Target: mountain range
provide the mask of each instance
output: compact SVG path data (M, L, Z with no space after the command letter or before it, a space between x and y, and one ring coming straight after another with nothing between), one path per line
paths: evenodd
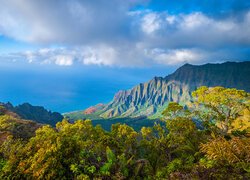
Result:
M162 111L168 104L171 101L177 102L183 105L188 105L192 99L191 94L194 90L201 86L209 86L207 87L221 86L229 88L236 88L250 92L250 62L246 61L247 62L227 62L220 64L214 64L196 65L186 64L179 68L173 73L165 77L155 77L151 80L145 83L141 83L128 90L122 90L116 93L112 101L107 104L100 104L91 107L85 110L65 114L65 116L72 119L81 118L88 118L92 119L126 117L141 117L143 116L151 118L155 118L159 117Z

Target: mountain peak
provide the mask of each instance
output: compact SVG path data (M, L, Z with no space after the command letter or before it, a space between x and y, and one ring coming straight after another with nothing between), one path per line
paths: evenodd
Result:
M166 80L169 81L174 80L190 86L193 86L198 87L203 85L210 86L222 86L231 88L236 87L239 89L244 89L242 90L250 91L250 82L248 78L249 77L250 69L250 63L249 61L247 62L229 62L214 64L208 63L210 64L198 65L190 65L186 64L183 66L179 68L172 74L165 77ZM244 82L246 83L241 83Z
M229 88L235 88L244 90L250 92L250 62L224 62L226 63L197 65L186 64L177 69L175 72L169 75L164 78L160 77L156 77L145 83L141 83L129 90L121 91L115 94L113 100L104 107L100 112L100 116L105 118L118 117L128 117L149 116L153 115L158 117L162 110L172 101L177 102L182 104L186 104L192 100L191 93L199 87L204 86L212 87L217 86L223 86ZM93 107L90 111L93 112Z

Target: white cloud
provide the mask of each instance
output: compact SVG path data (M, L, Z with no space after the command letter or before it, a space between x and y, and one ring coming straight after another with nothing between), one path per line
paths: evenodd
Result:
M139 3L143 2L144 0L127 1L121 0L111 0L107 1L105 0L85 1L79 0L61 1L41 0L43 1L29 0L22 1L18 0L0 0L1 5L0 8L0 33L6 36L19 40L34 43L64 43L79 44L91 42L98 40L105 40L111 37L120 37L121 35L120 31L124 28L129 27L130 21L129 17L127 14L130 8Z
M182 15L180 21L180 29L187 29L194 30L198 28L202 28L212 24L214 23L214 21L206 16L199 12L195 12L197 13L194 13L186 15Z
M47 48L41 48L43 49L39 49L38 52L39 54L43 56L44 55L45 55L51 52L52 50L53 52L53 49Z
M86 65L94 64L99 65L108 65L108 66L112 65L116 63L117 53L115 49L111 47L104 46L100 46L95 48L90 47L84 48L83 53L83 63Z
M154 13L148 13L150 14L146 14L142 19L142 22L141 27L143 31L144 32L148 34L150 34L156 31L160 28L161 21L159 17L158 18L158 14Z
M79 64L90 65L94 64L95 65L105 65L110 66L115 65L119 65L117 54L116 50L114 48L104 45L97 45L92 47L88 46L84 47L68 48L47 48L41 49L34 51L27 51L23 53L22 52L13 54L10 54L10 57L15 57L16 59L23 60L27 60L25 61L29 63L46 64L53 64L61 66L70 66L77 63ZM6 56L1 56L2 58L6 58Z
M168 15L166 18L166 21L170 24L172 25L172 23L173 25L176 20L176 16L172 15Z
M250 50L250 11L245 11L241 14L236 16L228 16L220 17L210 16L201 12L194 12L186 14L171 14L168 12L156 12L152 10L129 11L133 6L141 0L133 1L115 0L105 1L107 0L85 1L78 0L62 1L55 1L45 0L41 1L29 0L24 1L14 0L0 0L1 4L0 9L0 34L7 36L16 40L42 45L42 47L57 45L61 45L66 48L45 48L35 51L28 51L15 54L15 60L24 59L29 63L50 64L54 64L64 66L70 66L77 63L87 65L122 66L139 66L152 65L153 63L169 65L176 64L181 64L187 62L193 63L217 61L234 57L248 57ZM247 51L242 51L242 49L247 49Z
M29 63L32 63L34 61L35 55L34 57L33 52L29 51L26 51L25 54L27 59Z
M73 60L74 60L72 56L62 55L57 55L59 56L55 56L55 63L56 65L65 66L71 66L73 64Z
M60 66L85 65L117 66L122 67L139 67L155 65L155 64L162 65L180 65L185 63L189 63L196 64L208 62L218 62L230 60L239 60L245 57L237 51L219 50L208 50L206 51L202 49L197 48L175 49L163 49L159 48L145 49L143 44L139 44L131 49L130 51L126 51L129 47L124 47L113 48L103 44L90 47L91 46L86 47L67 49L69 48L47 49L42 49L35 51L30 51L23 53L18 53L12 54L8 56L0 56L0 60L3 59L9 60L13 63L24 60L28 63L31 63L45 65L52 64ZM135 59L132 62L131 59ZM12 60L15 59L15 62Z
M187 63L193 63L197 62L202 61L202 60L204 56L204 52L199 52L198 50L194 49L175 49L169 50L157 49L158 48L146 51L147 56L156 61L157 63L162 64L169 65L173 65Z
M195 12L188 14L177 14L173 15L166 12L154 12L147 10L145 11L134 12L130 15L141 19L141 21L137 21L138 26L143 30L141 31L145 33L142 40L143 42L152 48L173 48L200 47L205 48L209 47L219 48L229 46L227 45L234 46L243 45L245 46L250 45L250 11L242 14L240 17L228 16L221 18L217 18L211 17L206 15L201 12ZM150 36L153 32L154 36Z

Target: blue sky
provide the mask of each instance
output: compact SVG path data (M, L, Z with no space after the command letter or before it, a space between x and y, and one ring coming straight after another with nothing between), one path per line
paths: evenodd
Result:
M41 1L31 0L0 0L0 101L10 101L16 104L28 102L38 105L43 105L52 110L63 112L82 109L100 102L106 103L111 100L115 92L121 89L131 88L138 83L146 81L155 76L164 76L172 72L178 67L186 63L196 64L213 63L228 61L244 61L249 60L250 50L250 1L246 0L133 0L71 0L67 1L45 0Z

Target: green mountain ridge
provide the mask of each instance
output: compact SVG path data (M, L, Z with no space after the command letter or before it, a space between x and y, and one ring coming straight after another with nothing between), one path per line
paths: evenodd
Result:
M250 62L227 62L220 64L214 64L196 65L186 64L179 68L173 73L165 77L155 77L151 80L145 83L141 83L131 89L117 92L111 102L105 105L100 110L100 108L92 114L86 114L82 111L66 114L66 117L74 119L74 117L81 118L90 118L92 119L126 117L135 117L144 116L157 118L165 107L172 101L177 102L184 105L188 105L191 100L191 92L202 86L214 87L215 86L221 86L229 88L235 88L244 90L250 93Z
M52 112L45 109L44 107L40 106L34 106L28 103L24 103L17 106L13 106L12 104L8 102L9 103L0 103L0 105L4 107L8 110L18 115L20 118L34 121L39 123L46 124L51 124L49 125L55 126L55 125L57 122L62 121L63 117L60 113L56 112Z

